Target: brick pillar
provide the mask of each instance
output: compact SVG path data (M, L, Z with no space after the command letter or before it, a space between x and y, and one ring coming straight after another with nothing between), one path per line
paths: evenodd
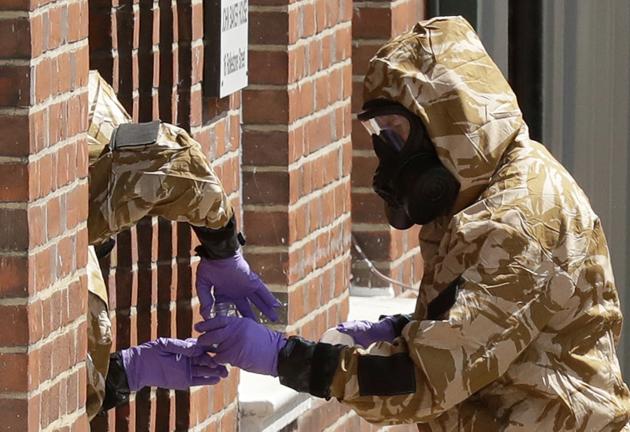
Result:
M243 94L243 190L245 227L248 235L247 255L250 262L279 297L288 301L288 310L280 327L290 333L298 333L308 338L318 338L325 329L344 319L347 315L350 262L350 185L351 145L350 139L351 49L351 21L352 5L350 0L304 0L287 4L286 0L254 0L250 5L250 84Z
M90 0L90 64L114 86L121 101L137 122L158 119L186 128L202 146L229 195L240 225L241 221L240 186L240 92L224 99L206 98L202 93L204 47L203 1L196 0ZM119 350L160 336L186 338L193 335L192 325L200 319L194 287L194 277L198 260L192 251L198 243L186 224L173 224L157 218L147 218L130 230L118 235L116 248L109 259L101 263L107 278L113 322L116 331L114 349ZM128 406L123 406L92 422L92 431L117 430L209 430L236 431L237 407L236 396L239 374L235 371L219 385L195 388L188 393L146 388L134 396Z
M353 93L352 97L353 123L352 142L353 146L352 197L352 234L367 257L384 275L409 285L414 285L421 280L422 266L418 245L418 227L404 231L395 230L389 226L383 212L383 201L372 190L372 178L377 165L377 159L373 151L370 137L356 119L356 113L360 112L363 103L362 92L363 79L370 59L387 40L411 28L418 20L423 19L425 6L423 0L400 0L395 2L385 1L355 1L353 20ZM364 295L400 294L403 289L375 275L357 252L353 250L352 272L353 278L353 293Z
M30 1L20 0L3 0L0 4L0 399L0 431L88 431L85 413L86 383L85 359L87 350L86 318L87 294L85 267L87 259L87 151L84 133L87 126L87 79L88 75L87 0Z

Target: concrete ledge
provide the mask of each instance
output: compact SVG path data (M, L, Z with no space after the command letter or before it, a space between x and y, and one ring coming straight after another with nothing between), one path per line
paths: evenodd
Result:
M311 397L307 394L302 394L280 384L279 379L262 375L241 371L241 378L238 389L239 407L239 432L276 432L289 424L306 411L311 408Z
M350 295L360 297L393 297L395 294L394 290L391 286L378 288L370 287L350 286Z

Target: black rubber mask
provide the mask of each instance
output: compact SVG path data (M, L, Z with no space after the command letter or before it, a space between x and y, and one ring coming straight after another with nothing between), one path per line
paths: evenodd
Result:
M385 212L390 225L398 229L406 229L415 224L424 225L445 214L451 210L459 191L459 182L441 163L420 119L398 104L389 104L363 112L358 116L372 137L373 147L379 161L373 180L374 191L385 201ZM405 140L402 135L407 135Z

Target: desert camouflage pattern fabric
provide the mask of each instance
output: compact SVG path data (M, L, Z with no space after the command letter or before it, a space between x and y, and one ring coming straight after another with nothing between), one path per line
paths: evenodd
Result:
M112 87L95 72L91 72L89 90L90 110L89 143L90 147L88 236L90 245L96 245L134 225L145 216L160 216L172 221L185 222L214 229L223 228L231 219L233 211L228 198L219 179L211 167L199 144L184 129L161 122L155 143L111 149L110 141L116 128L122 124L131 122L131 118L119 102ZM95 254L91 250L88 268L88 287L90 291L88 313L89 334L88 383L88 414L95 415L101 406L105 390L104 385L108 367L111 336L108 330L107 293L98 265Z
M629 431L630 394L622 379L615 347L620 337L622 318L604 231L586 196L570 175L541 144L530 140L513 92L484 49L472 27L461 17L443 17L419 23L410 31L385 44L371 61L364 83L365 100L383 98L397 101L422 118L445 166L458 178L462 185L455 214L422 227L420 238L425 269L414 318L394 343L376 343L367 349L351 348L345 349L331 385L331 394L354 408L363 418L379 424L417 423L420 431ZM360 396L357 375L357 358L362 354L387 356L406 351L415 365L416 393L383 397ZM441 320L426 320L427 304L456 279L460 288L454 305Z
M97 244L138 222L144 216L161 216L173 221L188 222L194 225L216 229L224 227L232 216L232 208L220 182L207 160L200 146L185 130L170 124L161 123L156 142L147 145L124 147L113 149L109 145L114 132L119 125L131 122L131 118L119 102L113 89L96 71L91 71L89 83L90 119L89 131L90 157L89 179L90 199L88 226L90 244Z
M199 144L184 129L165 123L161 123L156 142L148 145L124 147L111 150L109 144L89 168L89 190L90 200L88 220L89 243L95 244L103 241L114 234L135 224L145 216L161 216L171 221L188 222L193 225L216 229L224 227L232 216L232 209L221 183L209 164Z
M114 90L101 76L98 72L93 70L89 72L88 93L89 104L88 111L89 128L87 134L90 162L91 163L100 155L106 145L108 145L115 130L121 124L131 123L132 119L117 98Z
M93 246L89 246L88 251L87 277L88 291L88 314L87 318L88 334L88 357L86 361L88 382L86 409L89 419L93 418L99 411L105 396L105 378L107 374L109 363L109 355L112 343L111 324L109 317L107 292L95 251Z

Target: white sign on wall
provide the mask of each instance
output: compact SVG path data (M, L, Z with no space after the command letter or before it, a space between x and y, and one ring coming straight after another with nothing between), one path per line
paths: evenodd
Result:
M206 42L207 47L205 63L206 74L204 78L206 89L206 94L212 96L225 97L247 86L248 78L248 0L210 0L205 3L206 10L205 14Z

